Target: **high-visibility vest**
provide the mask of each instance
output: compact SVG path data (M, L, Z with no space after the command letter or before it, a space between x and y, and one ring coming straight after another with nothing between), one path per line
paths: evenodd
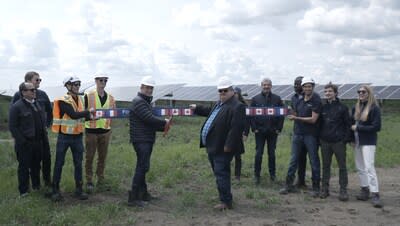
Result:
M88 93L87 94L88 105L88 109L92 108L96 110L97 109L113 109L116 107L114 97L108 93L107 94L107 98L103 106L102 107L101 103L97 90L93 90ZM102 119L86 121L85 124L85 128L96 129L96 128L107 129L111 129L111 120L112 119L108 118L106 119Z
M66 134L81 134L83 131L84 118L76 119L69 118L71 117L65 113L64 113L61 117L60 112L59 102L62 101L66 103L71 105L73 107L74 111L79 112L84 111L84 109L82 97L78 96L78 103L76 103L71 95L67 94L62 97L54 99L53 114L53 118L52 131L56 133L60 132Z

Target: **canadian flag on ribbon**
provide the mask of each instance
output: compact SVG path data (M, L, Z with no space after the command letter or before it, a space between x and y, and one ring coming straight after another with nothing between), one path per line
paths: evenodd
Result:
M259 108L257 108L256 111L256 115L262 115L263 113L263 109Z
M272 108L268 108L267 111L267 115L274 115L274 109Z
M114 110L110 110L109 113L110 117L114 117L116 115Z
M184 110L184 115L192 115L192 113L191 109L187 108L185 109Z
M250 115L250 109L248 108L246 108L246 115Z
M172 115L178 116L179 114L179 109L172 109Z
M103 117L103 111L96 111L96 117L101 118L99 117Z
M280 108L280 115L286 115L285 109L286 110L285 108L284 108Z

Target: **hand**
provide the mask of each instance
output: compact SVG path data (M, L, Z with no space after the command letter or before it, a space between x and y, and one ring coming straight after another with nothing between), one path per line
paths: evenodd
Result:
M95 111L95 110L92 106L89 110L90 113L94 113Z
M356 131L357 126L356 125L352 125L351 128L352 131Z
M189 107L190 109L194 110L196 108L196 104L190 104Z
M252 131L255 133L258 133L260 131L256 129L257 130Z
M293 115L289 115L286 117L290 120L295 120L297 117Z
M244 135L243 134L242 138L244 142L246 142L248 138L248 136Z
M229 147L225 146L224 147L224 152L231 152L231 149Z

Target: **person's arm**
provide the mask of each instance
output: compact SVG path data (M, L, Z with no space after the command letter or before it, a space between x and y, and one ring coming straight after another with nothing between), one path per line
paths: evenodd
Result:
M224 152L230 152L235 148L237 147L238 143L238 141L243 138L242 137L244 129L244 124L246 116L245 111L245 106L244 104L240 104L234 109L233 110L233 114L231 122L229 126L230 128L228 133L227 136L224 147Z
M279 130L275 132L280 133L282 131L284 123L284 116L278 116L277 123L277 130ZM283 102L279 96L278 97L278 102L277 106L280 107L284 107L284 106Z
M381 117L380 110L379 108L375 106L370 112L369 115L370 113L369 118L370 116L372 120L370 125L363 125L359 124L356 126L356 130L358 131L369 132L376 132L380 131L381 127Z
M294 115L290 115L287 117L291 120L296 120L302 122L308 123L311 124L315 124L317 122L319 115L320 114L313 111L312 112L312 116L310 117L299 117Z
M75 111L73 107L69 104L68 104L63 101L59 101L60 109L61 112L63 112L68 115L71 119L76 119L85 118L85 120L90 120L90 112L86 110L84 111L79 112Z
M16 141L21 141L22 143L26 140L23 134L18 128L19 128L19 124L18 119L19 111L17 107L13 106L12 106L9 111L9 129L12 135Z
M207 107L199 105L197 105L193 108L194 110L194 114L201 116L207 117L210 113L212 109L211 107Z
M52 106L50 100L48 96L45 92L43 92L45 100L45 109L44 109L46 113L47 124L46 125L48 128L51 127L53 119L52 110Z
M12 98L10 103L10 107L17 101L20 99L21 99L21 95L20 92L16 92Z
M147 103L144 101L138 101L137 100L131 108L131 109L137 117L138 117L146 124L152 127L156 128L161 131L163 130L167 121L165 119L161 119L154 116L151 110L147 107Z

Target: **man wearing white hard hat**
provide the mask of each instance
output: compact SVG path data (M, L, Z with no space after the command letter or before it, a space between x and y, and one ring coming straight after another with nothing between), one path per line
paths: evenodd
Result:
M146 181L146 174L150 168L150 160L157 131L164 131L165 128L169 127L170 121L169 119L162 119L158 118L153 115L151 102L153 97L153 91L156 84L154 80L151 76L147 76L142 79L140 86L140 90L137 95L133 100L131 105L129 118L130 122L130 140L136 153L137 159L135 171L132 181L131 190L127 193L129 194L128 201L129 206L143 207L144 205L143 201L150 201L153 197L149 194Z
M206 116L207 118L201 129L200 138L200 148L205 147L208 154L208 158L215 176L219 195L220 203L214 206L214 209L220 210L231 209L232 207L231 178L231 173L230 164L234 155L243 151L244 151L244 148L242 136L245 126L245 122L246 118L245 113L245 105L234 97L234 91L232 82L226 77L222 77L218 83L217 89L219 93L220 100L211 108L202 106L190 105L191 108L194 109L194 113L202 116Z
M83 140L84 119L89 120L94 117L89 113L94 112L93 108L89 111L84 109L83 99L80 95L79 90L81 82L79 78L74 76L69 76L64 79L63 84L68 90L67 94L54 100L53 113L53 120L52 131L58 134L56 148L56 153L53 177L53 189L51 199L56 202L64 200L60 192L60 185L62 170L64 163L66 153L69 147L72 153L74 166L74 176L76 188L74 195L77 199L83 200L88 199L87 194L83 192L82 185L83 184L82 177L82 162L84 149Z
M305 77L302 81L303 96L297 102L293 109L293 115L289 115L288 118L294 121L294 133L292 139L292 151L286 181L285 187L280 190L280 194L286 194L294 191L294 187L293 183L298 165L299 155L303 147L305 147L308 153L309 158L312 171L312 187L311 196L315 198L319 197L320 187L320 162L318 152L318 138L319 128L318 119L322 109L322 103L320 97L313 92L315 84L314 79Z
M111 119L101 119L86 121L85 124L85 145L86 149L85 160L86 186L87 192L91 193L94 189L93 178L93 162L96 151L97 151L97 169L96 167L97 185L97 189L109 189L105 183L104 174L105 166L109 142L111 135ZM96 89L92 90L85 94L85 109L112 109L116 108L114 97L105 91L105 88L108 81L108 75L99 71L94 77Z

